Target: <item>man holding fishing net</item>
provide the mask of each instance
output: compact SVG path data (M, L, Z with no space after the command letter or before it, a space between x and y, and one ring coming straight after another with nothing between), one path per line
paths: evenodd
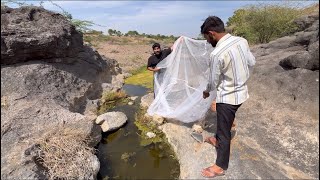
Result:
M246 83L249 78L249 66L253 66L255 63L255 59L250 50L248 43L244 38L233 36L225 32L224 24L221 19L215 16L209 16L205 21L201 27L201 34L203 34L206 40L215 48L210 55L210 59L209 68L210 68L209 81L207 87L203 92L203 98L205 99L209 97L211 91L216 90L217 93L213 109L216 109L217 113L217 131L215 137L206 138L210 143L217 148L217 155L216 162L214 165L202 170L202 175L205 177L215 177L224 175L224 170L228 169L230 155L231 133L231 129L235 118L235 114L240 106L249 98L248 89Z

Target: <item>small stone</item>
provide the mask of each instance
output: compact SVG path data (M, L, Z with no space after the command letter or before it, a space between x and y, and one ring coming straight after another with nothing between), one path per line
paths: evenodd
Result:
M104 116L99 116L97 117L95 123L96 121L96 124L100 125L106 120L102 117Z
M96 121L97 122L101 123L102 121L101 128L104 133L105 132L106 132L118 129L123 125L125 124L127 120L127 116L123 113L121 112L109 112L104 114L103 114L99 116L98 117Z
M152 118L153 121L160 125L164 123L164 118L163 117L158 115L154 115Z
M193 131L198 133L202 133L203 131L202 127L200 125L194 124L192 127L192 129Z
M134 103L133 102L129 102L128 105L133 105Z
M134 101L139 97L137 96L132 96L134 97L130 97L130 100Z
M151 132L147 132L146 135L148 138L153 138L157 135L155 133Z
M151 116L147 113L145 113L144 116L145 118L150 119L153 117Z

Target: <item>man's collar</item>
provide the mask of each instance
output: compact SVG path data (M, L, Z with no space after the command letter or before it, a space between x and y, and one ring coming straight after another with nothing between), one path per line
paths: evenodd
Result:
M228 33L225 35L217 42L216 46L217 48L220 44L231 36L232 35Z

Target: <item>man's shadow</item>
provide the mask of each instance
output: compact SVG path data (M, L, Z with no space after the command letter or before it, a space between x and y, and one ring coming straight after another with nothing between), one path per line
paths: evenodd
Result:
M212 111L210 108L206 114L205 118L194 122L188 123L184 123L180 121L172 119L166 119L167 122L183 126L190 128L191 128L196 124L201 126L203 130L212 135L215 135L217 130L217 113ZM236 131L231 131L231 138L233 139L236 134ZM192 132L192 128L191 130L190 133Z
M178 125L184 126L190 128L192 128L194 124L199 125L203 128L202 129L210 133L216 133L217 125L217 119L216 112L213 112L209 109L207 113L206 114L205 118L194 122L189 123L185 123L177 120L171 119L166 119L167 122L172 123Z

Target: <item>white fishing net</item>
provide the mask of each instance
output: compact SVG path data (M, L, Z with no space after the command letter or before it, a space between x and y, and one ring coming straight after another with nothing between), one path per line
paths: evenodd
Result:
M172 45L175 47L170 55L168 56L157 65L158 68L161 68L160 72L155 73L154 86L155 98L148 110L148 115L154 115L156 114L168 118L173 119L187 123L197 121L204 118L216 94L215 92L210 92L209 98L203 100L203 91L205 90L208 83L209 69L209 62L210 54L213 50L212 46L204 40L196 40L186 37L181 37Z

